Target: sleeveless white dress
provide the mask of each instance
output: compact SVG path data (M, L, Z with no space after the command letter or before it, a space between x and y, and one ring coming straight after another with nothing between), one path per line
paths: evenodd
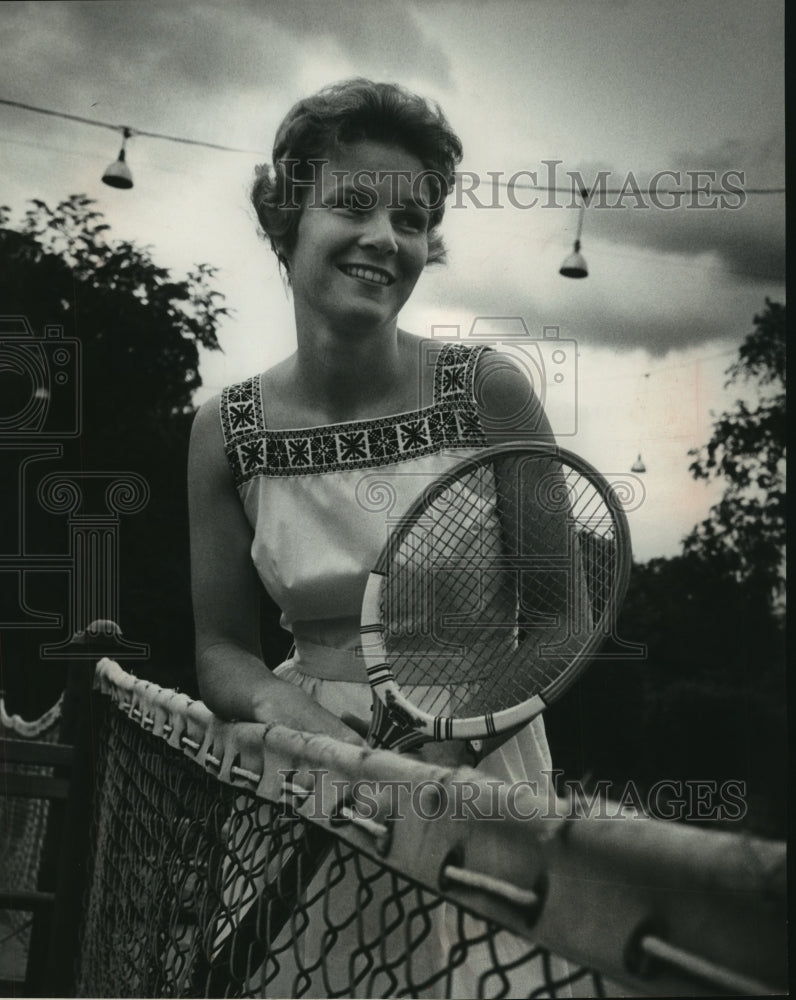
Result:
M433 403L412 412L311 428L271 430L265 426L261 376L255 376L222 391L220 410L226 454L253 534L251 556L262 583L281 610L281 625L293 634L294 654L275 670L279 676L301 687L338 718L345 711L369 719L372 700L362 658L357 656L361 604L367 577L393 526L424 487L465 458L487 446L474 398L474 372L484 346L441 344L434 366ZM481 769L508 782L540 779L541 772L552 768L542 720L538 718L480 763ZM340 983L348 981L348 950L338 942L335 952L326 954L327 974L334 979L334 965L339 961ZM459 970L454 996L471 996L467 962ZM290 982L280 976L268 989L276 997ZM302 934L304 950L314 947L310 927ZM352 880L343 880L334 891L352 893ZM440 926L437 945L445 945L447 932ZM305 996L326 996L310 989ZM317 948L324 928L320 920Z

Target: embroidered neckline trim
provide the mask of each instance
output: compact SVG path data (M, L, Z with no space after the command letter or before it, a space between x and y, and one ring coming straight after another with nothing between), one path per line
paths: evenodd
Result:
M434 381L434 402L417 410L381 417L365 418L317 427L272 429L265 427L261 391L261 376L257 375L223 390L221 401L221 417L225 447L236 485L240 487L257 476L280 477L379 467L438 452L446 448L479 447L486 443L472 396L472 377L476 361L483 347L446 344L438 358Z

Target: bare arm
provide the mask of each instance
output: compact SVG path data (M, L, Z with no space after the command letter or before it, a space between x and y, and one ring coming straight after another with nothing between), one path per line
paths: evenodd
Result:
M514 360L506 355L487 350L479 358L476 370L474 387L481 424L489 445L493 445L518 440L555 444L553 432L542 405L529 380Z
M475 375L475 391L481 424L489 446L514 441L545 444L555 447L555 438L545 411L530 382L515 361L506 355L495 352L484 352L479 359ZM486 757L523 728L524 724L499 735L481 740L480 758ZM527 481L522 484L522 490L533 490L535 484ZM512 489L515 483L505 484L505 488Z
M361 742L349 728L297 687L273 675L263 662L259 636L259 597L261 585L250 556L252 531L236 491L224 451L219 415L219 402L217 397L200 407L192 430L188 472L192 590L196 640L197 673L200 692L208 707L221 717L251 721L276 721L297 729L325 733L349 742Z

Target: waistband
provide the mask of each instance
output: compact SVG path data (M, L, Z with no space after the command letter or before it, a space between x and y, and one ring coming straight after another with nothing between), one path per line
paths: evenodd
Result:
M364 683L368 682L364 659L358 649L342 649L319 645L296 637L294 655L291 663L304 674L320 679Z

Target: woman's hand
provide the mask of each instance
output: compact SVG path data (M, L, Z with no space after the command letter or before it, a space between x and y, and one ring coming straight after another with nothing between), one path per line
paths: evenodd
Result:
M360 736L356 728L349 725L324 708L302 689L291 683L271 675L266 683L262 685L252 699L254 721L265 723L276 723L301 731L326 734L341 741L360 746L365 745L365 738Z

